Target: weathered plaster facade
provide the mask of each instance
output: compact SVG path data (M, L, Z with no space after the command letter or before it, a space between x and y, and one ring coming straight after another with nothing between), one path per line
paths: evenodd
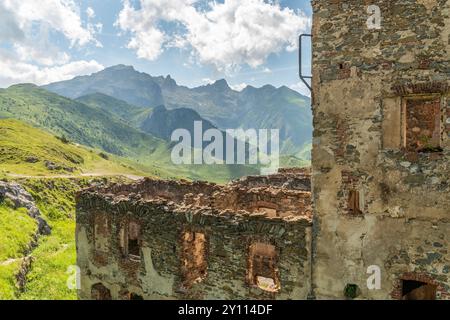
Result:
M205 299L306 299L310 289L311 210L309 185L311 176L305 172L286 172L267 177L249 177L225 186L197 182L146 180L130 185L115 185L84 190L77 196L77 263L81 270L81 299Z
M410 280L434 287L436 299L450 299L450 256L449 252L450 226L450 0L381 0L375 1L351 0L317 0L313 3L313 102L314 124L312 188L314 208L313 273L313 291L317 299L342 299L347 285L358 285L358 299L402 299ZM369 290L366 284L368 266L377 265L381 270L381 290ZM366 22L370 15L367 11L368 5L377 5L381 10L381 29L369 29Z

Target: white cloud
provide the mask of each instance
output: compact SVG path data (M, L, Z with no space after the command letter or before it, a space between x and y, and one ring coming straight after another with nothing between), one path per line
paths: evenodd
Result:
M18 22L14 12L5 7L4 3L0 2L0 41L21 41L26 37Z
M150 29L147 31L145 31L138 34L128 43L127 48L136 50L136 55L140 58L151 60L155 60L162 52L162 44L164 40L164 34L156 29Z
M46 24L55 30L62 33L66 38L70 40L72 46L77 45L83 46L89 43L97 43L93 33L86 27L84 27L79 13L79 9L73 0L41 0L37 1L33 0L2 0L5 9L15 13L14 14L18 24L22 30L32 29L33 23L42 23Z
M201 79L202 82L206 84L212 84L216 81L215 80L208 78L205 78Z
M18 43L14 45L14 49L19 60L23 62L34 62L40 65L48 66L64 64L68 63L70 61L70 57L68 53L61 51L57 48L49 44L46 51L44 46L38 44L34 46L31 43L21 44Z
M303 82L299 82L295 84L294 84L288 87L292 88L291 89L296 91L305 96L310 97L311 97L311 92L306 86Z
M271 53L277 53L295 48L298 34L309 26L310 20L306 15L288 8L282 8L277 2L261 0L225 0L224 3L211 2L207 10L200 10L195 7L196 0L140 0L140 9L135 9L128 0L124 0L124 6L119 15L116 25L122 30L131 33L131 39L127 47L135 50L140 58L151 60L156 60L166 47L174 46L193 50L198 62L213 65L217 70L227 72L237 70L241 65L246 64L254 68L261 66ZM168 34L158 26L161 21L176 23L180 26L178 33Z
M150 60L154 60L159 57L163 50L163 44L165 40L164 33L154 26L155 16L157 14L156 7L152 9L151 7L145 6L148 1L144 2L142 10L136 10L131 6L130 2L126 0L122 9L116 22L116 26L120 27L122 30L131 32L133 36L129 42L127 47L136 51L138 57Z
M0 52L0 70L3 70L0 74L0 87L7 87L16 83L33 83L39 85L47 84L53 82L71 79L79 75L83 75L88 74L102 70L104 67L94 60L88 61L83 60L79 61L74 61L59 65L48 67L40 67L36 65L28 63L18 60L15 56L5 52Z
M237 91L241 91L245 89L248 85L247 83L240 83L242 84L230 85L230 86L233 90Z
M88 18L94 18L95 16L95 12L92 7L88 7L86 10L86 15L87 13Z
M83 23L80 17L80 10L73 0L0 0L0 44L6 44L0 52L0 86L5 87L15 83L31 82L40 85L52 82L69 79L79 75L100 71L104 67L94 60L88 61L84 60L72 61L69 54L50 41L52 32L57 31L70 41L71 46L83 46L92 43L101 46L95 38L95 34L101 31L102 25L98 23L94 24L89 21ZM90 11L86 13L92 18L94 13Z

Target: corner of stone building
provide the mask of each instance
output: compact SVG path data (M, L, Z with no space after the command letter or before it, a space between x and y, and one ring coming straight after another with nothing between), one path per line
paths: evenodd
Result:
M448 100L450 79L448 75L450 40L449 2L444 0L428 1L377 1L383 19L380 30L369 30L366 25L367 1L313 1L313 104L314 130L312 160L312 184L315 234L313 264L313 286L317 298L345 298L346 288L358 286L359 297L367 299L398 298L398 283L423 282L423 286L437 286L435 298L446 299L449 291L448 254L441 246L449 242L448 206L450 202L450 189L445 177L449 177L450 135ZM366 284L368 268L375 265L381 268L381 290L369 290Z

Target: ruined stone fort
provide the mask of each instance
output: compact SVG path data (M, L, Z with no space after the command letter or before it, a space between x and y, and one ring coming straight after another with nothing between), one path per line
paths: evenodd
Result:
M314 126L311 170L286 169L273 176L247 177L224 186L201 182L146 180L126 185L113 184L85 189L77 195L77 258L81 273L80 299L427 299L450 300L450 42L450 0L313 0L312 51L312 89ZM381 28L368 28L368 5L378 5L381 13Z

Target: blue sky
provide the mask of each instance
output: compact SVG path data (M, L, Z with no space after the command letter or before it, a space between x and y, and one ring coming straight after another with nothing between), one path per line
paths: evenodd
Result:
M286 85L303 93L307 92L298 79L298 52L294 44L299 33L308 32L310 27L311 8L309 0L282 0L278 1L260 0L220 0L213 6L209 0L87 0L83 1L69 0L0 0L0 43L0 57L4 65L0 67L6 71L0 78L0 88L19 82L33 82L39 84L65 79L78 75L91 73L115 64L133 65L136 69L154 75L170 75L180 84L192 87L202 85L224 77L235 88L242 88L246 85L261 86L267 84L278 86ZM65 19L58 19L44 11L50 8ZM311 60L308 55L304 61Z

